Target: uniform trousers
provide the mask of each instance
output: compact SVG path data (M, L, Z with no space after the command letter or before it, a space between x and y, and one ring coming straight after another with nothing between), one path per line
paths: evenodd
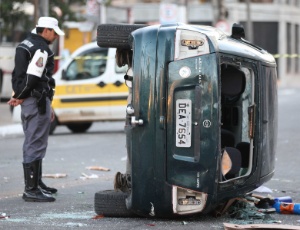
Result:
M21 106L21 117L23 129L24 134L25 138L23 146L23 163L30 163L34 161L43 159L45 156L48 143L49 132L51 121L51 110L50 101L48 97L46 100L46 114L39 114L36 99L35 97L30 97L25 99Z

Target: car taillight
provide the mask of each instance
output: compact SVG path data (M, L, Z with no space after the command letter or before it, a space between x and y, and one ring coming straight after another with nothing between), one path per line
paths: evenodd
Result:
M209 45L207 39L205 35L199 32L190 30L177 29L176 33L175 48L175 55L174 60L178 60L190 57L203 55L209 53Z
M173 212L181 215L188 214L197 213L201 212L204 208L206 203L207 198L207 194L205 193L195 191L175 186L173 186L172 190L172 194Z

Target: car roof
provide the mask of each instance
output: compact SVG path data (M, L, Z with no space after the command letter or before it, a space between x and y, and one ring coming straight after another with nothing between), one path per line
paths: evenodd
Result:
M77 56L83 52L91 49L109 49L107 48L99 47L97 44L97 42L93 42L86 44L80 47L73 52L71 56L73 58Z

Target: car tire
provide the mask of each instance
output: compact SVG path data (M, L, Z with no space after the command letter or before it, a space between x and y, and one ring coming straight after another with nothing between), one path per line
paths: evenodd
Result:
M94 203L94 208L97 215L102 215L106 217L134 217L137 215L127 209L125 201L128 196L128 193L126 193L119 191L110 190L106 190L104 191L100 191L96 193L95 192Z
M97 31L97 42L98 46L103 47L110 47L126 49L130 49L131 47L129 41L129 36L134 30L148 26L145 24L102 24L98 26Z
M74 133L81 133L85 132L91 127L92 123L93 122L87 122L85 123L78 123L66 124L67 128L70 130Z

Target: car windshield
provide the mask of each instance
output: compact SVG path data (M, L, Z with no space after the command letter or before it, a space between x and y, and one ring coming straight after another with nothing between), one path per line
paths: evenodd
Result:
M89 79L97 77L101 75L105 72L107 60L108 50L106 49L103 50L94 50L90 52L86 53L84 53L73 60L67 69L66 74L66 78L69 80L78 80Z

